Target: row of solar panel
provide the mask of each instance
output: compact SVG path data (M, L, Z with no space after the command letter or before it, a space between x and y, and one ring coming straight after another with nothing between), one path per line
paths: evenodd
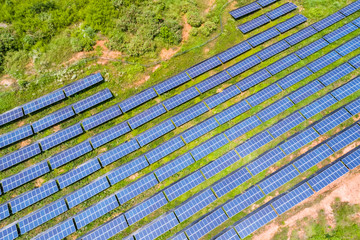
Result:
M231 16L235 19L238 19L245 16L257 11L274 3L279 0L259 0L255 2L253 2L242 7L236 9L229 12Z
M60 101L77 93L82 91L103 81L103 79L100 73L97 73L84 78L74 82L60 89L46 95L23 105L15 108L7 112L0 114L0 126L23 117L26 115L31 114L37 111Z

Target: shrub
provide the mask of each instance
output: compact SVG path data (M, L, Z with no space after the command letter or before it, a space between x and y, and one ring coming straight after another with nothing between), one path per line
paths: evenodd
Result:
M189 24L193 27L200 27L203 22L203 21L199 13L194 11L189 11L187 14L187 20Z

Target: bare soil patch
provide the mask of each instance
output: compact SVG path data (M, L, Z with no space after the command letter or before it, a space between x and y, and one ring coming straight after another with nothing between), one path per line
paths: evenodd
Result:
M16 81L16 80L11 77L8 75L4 75L0 81L0 85L5 87L9 87L17 82Z
M192 28L190 24L189 24L187 20L186 13L183 17L183 23L184 21L182 32L182 42L187 41L190 35L190 32Z

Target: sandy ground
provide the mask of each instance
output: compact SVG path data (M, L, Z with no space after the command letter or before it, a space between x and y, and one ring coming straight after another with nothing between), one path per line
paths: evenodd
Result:
M3 75L1 79L0 80L0 85L6 87L6 88L11 86L12 84L16 83L16 80L11 77L8 75Z

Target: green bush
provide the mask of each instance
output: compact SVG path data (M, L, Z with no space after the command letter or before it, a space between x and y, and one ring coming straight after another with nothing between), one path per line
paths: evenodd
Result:
M93 45L95 44L95 40L96 34L95 30L89 26L82 24L82 25L74 30L71 34L71 45L74 51L81 51L86 50L84 51L89 51L93 50Z
M205 36L209 36L211 33L215 31L217 27L215 23L210 21L206 21L208 22L205 22L203 26L200 29L201 33Z
M187 13L187 22L193 27L200 27L203 22L203 21L199 13L200 12L197 12L193 10Z

